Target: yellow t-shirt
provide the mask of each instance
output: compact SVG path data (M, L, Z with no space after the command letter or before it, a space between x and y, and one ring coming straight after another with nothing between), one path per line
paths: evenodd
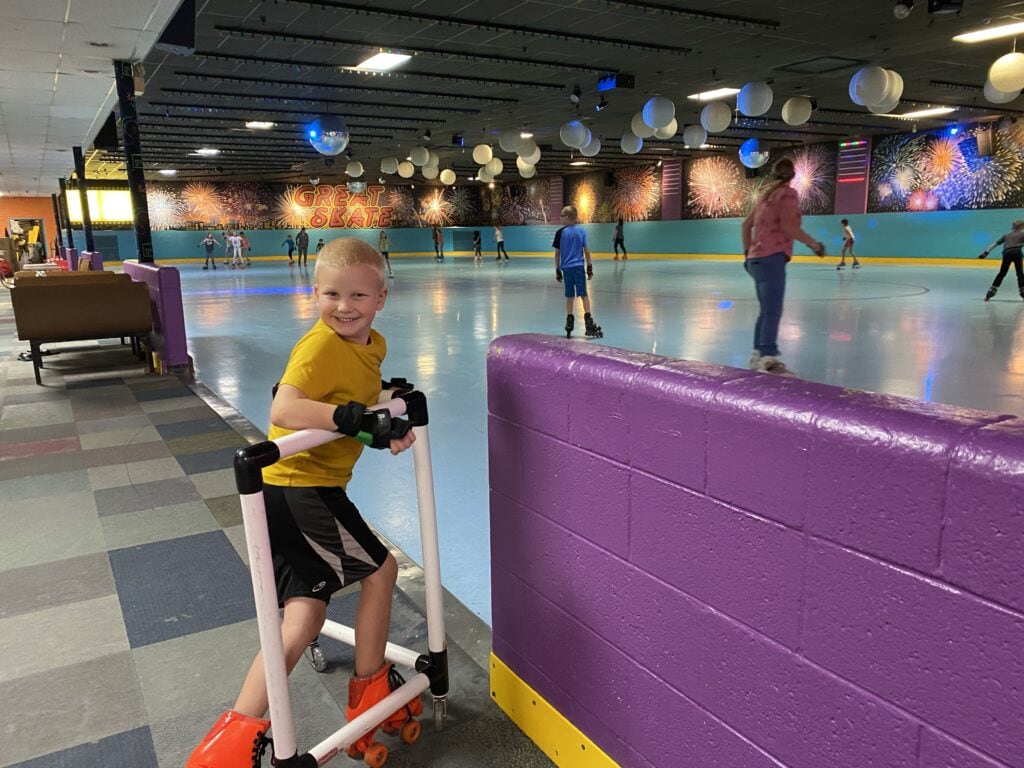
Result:
M311 400L337 405L354 401L369 406L376 404L381 391L381 364L386 354L386 342L380 334L371 329L369 344L357 345L342 339L320 319L294 347L280 383L297 387ZM264 481L272 485L305 487L320 486L345 488L351 477L353 468L363 449L363 444L349 438L340 438L329 443L289 456L264 470ZM268 437L275 439L293 432L271 424Z

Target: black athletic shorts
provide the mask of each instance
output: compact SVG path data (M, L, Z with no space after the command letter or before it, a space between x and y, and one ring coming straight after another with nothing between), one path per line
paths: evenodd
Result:
M274 570L280 604L293 597L312 597L328 603L332 594L343 587L359 581L376 572L388 557L388 550L371 530L341 487L285 487L265 485L264 492Z

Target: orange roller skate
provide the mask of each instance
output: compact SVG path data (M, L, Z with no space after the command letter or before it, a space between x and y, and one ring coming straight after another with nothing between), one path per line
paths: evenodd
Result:
M373 740L376 729L380 728L386 733L399 733L403 742L412 744L420 736L420 725L414 718L423 712L423 703L418 697L402 707L347 748L348 755L354 759L361 759L372 768L381 768L387 760L388 751L386 746ZM353 676L349 683L349 700L346 709L346 716L349 722L385 698L405 682L401 675L394 669L392 663L387 663L371 676L361 677Z
M265 736L270 727L270 720L244 715L229 709L217 721L203 740L192 753L186 764L186 768L251 768L258 753L265 742Z

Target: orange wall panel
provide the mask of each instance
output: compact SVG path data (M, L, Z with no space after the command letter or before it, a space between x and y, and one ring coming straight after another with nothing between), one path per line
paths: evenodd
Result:
M51 253L57 232L56 222L53 213L52 201L50 197L25 197L1 196L0 201L0 234L9 227L9 218L42 218L45 222L45 232L47 253ZM84 243L76 242L76 246L80 249L84 248Z

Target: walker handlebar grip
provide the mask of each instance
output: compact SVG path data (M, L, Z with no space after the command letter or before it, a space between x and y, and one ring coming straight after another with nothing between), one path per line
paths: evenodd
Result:
M404 378L400 377L394 377L387 381L381 380L381 387L382 391L387 390L394 390L394 394L397 395L404 392L415 390L415 385Z
M429 423L429 419L426 396L418 390L412 390L407 392L402 392L397 395L397 399L402 399L405 403L405 415L411 425L415 427L425 426Z

